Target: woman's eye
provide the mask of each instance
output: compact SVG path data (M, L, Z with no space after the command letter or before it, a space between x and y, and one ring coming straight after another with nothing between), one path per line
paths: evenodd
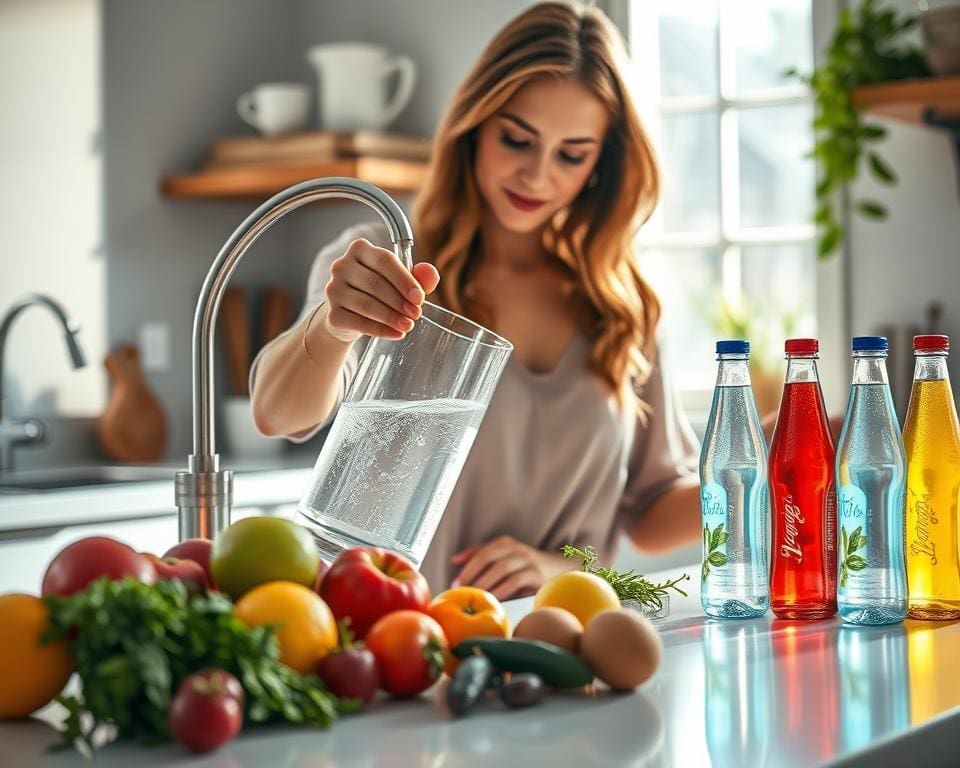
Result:
M565 152L560 152L560 158L566 163L573 165L579 165L583 163L585 159L585 155L572 155Z
M508 132L501 132L500 139L502 144L510 148L517 149L523 149L529 147L530 143L529 141L514 138Z

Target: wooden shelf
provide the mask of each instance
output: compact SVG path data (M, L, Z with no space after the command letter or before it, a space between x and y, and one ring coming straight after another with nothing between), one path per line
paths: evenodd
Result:
M165 196L175 198L211 198L215 199L261 197L269 196L289 186L312 178L336 176L354 177L373 184L392 194L409 194L418 191L426 176L427 164L423 162L366 157L352 157L311 164L249 165L205 170L194 173L166 176L161 183L161 191Z
M853 91L853 100L855 105L874 115L888 117L919 124L929 124L931 115L941 119L954 120L960 118L960 77L941 77L921 80L904 81L858 88Z

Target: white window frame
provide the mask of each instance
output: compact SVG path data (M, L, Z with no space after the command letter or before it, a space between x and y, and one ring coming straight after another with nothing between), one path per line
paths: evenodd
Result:
M719 180L722 218L718 232L682 233L664 233L661 226L647 227L638 237L640 247L667 251L686 248L717 248L723 255L724 296L734 302L741 296L739 245L770 245L814 244L817 232L813 223L787 227L740 228L731 213L739 210L739 159L737 109L798 104L812 101L812 93L803 85L790 85L744 95L728 96L734 92L734 62L722 60L732 47L724 44L723 15L717 12L717 68L721 93L716 97L659 97L659 40L656 8L646 0L607 0L601 5L622 31L629 45L634 68L632 84L637 91L639 108L647 126L660 126L660 116L670 114L696 114L708 111L719 113ZM849 261L845 252L826 260L817 260L815 278L817 334L821 342L821 378L828 409L840 408L846 395L847 373L847 344L849 321L846 265ZM842 0L810 0L811 6L814 65L822 63L825 48L834 31ZM693 415L709 408L710 390L680 390L681 401ZM655 226L663 211L659 208L654 215ZM683 352L674 349L674 356Z

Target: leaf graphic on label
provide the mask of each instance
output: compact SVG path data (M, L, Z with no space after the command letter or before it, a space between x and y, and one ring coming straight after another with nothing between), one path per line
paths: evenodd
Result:
M718 546L725 545L727 543L729 538L728 533L722 531L718 537Z
M841 550L845 556L848 550L848 539L847 532L845 528L841 526Z
M856 571L863 570L868 565L865 559L858 555L851 555L847 558L846 565L850 570Z
M720 552L715 552L711 553L708 559L709 563L715 567L719 567L727 564L728 560L726 555Z
M721 544L720 537L725 535L723 531L724 526L721 522L713 532L711 539L710 546L711 551L716 549Z

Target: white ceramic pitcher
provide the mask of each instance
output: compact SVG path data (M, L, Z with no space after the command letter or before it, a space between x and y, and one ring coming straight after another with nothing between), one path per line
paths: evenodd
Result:
M307 60L316 69L319 87L318 104L319 128L336 131L377 130L385 128L399 115L411 98L416 81L416 66L410 57L403 55L391 55L386 48L374 44L351 42L315 45L307 51ZM388 83L394 73L399 76L392 98L388 98Z

